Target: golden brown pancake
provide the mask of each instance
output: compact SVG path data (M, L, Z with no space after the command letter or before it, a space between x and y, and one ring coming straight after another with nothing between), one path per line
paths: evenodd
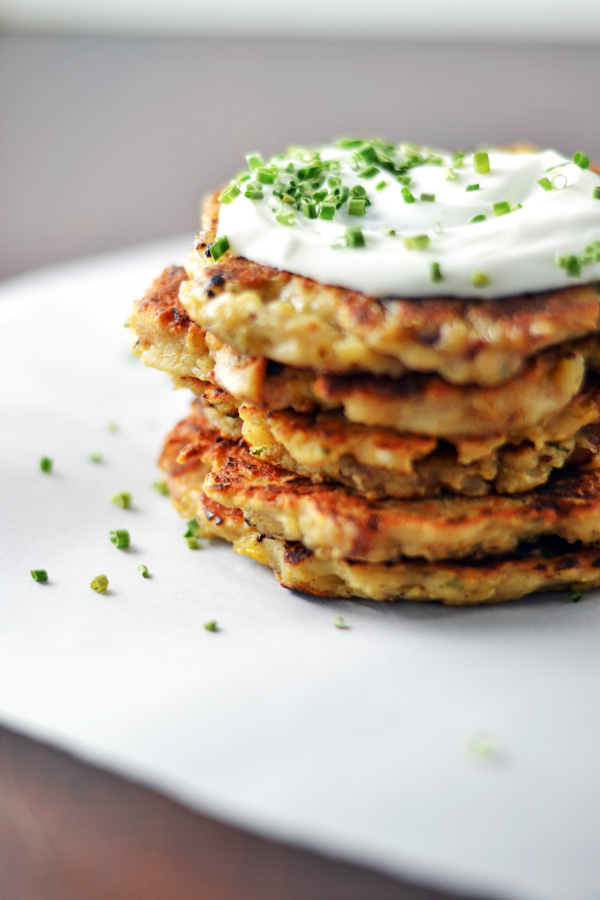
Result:
M261 533L283 540L301 543L320 557L380 563L411 557L436 560L512 552L521 541L533 541L545 535L558 536L570 542L590 543L600 539L600 471L557 470L546 484L531 492L508 496L491 495L481 498L450 496L417 500L386 499L372 502L338 485L318 484L272 465L252 455L243 441L233 442L210 430L197 408L172 434L172 440L185 444L179 458L183 464L197 460L210 469L204 480L201 491L210 499L228 508L241 509L245 518Z
M209 465L202 462L198 455L190 455L185 462L179 462L182 450L194 436L194 428L187 422L179 425L166 439L161 461L174 505L185 519L196 517L202 536L219 537L232 542L235 550L273 569L275 575L284 587L323 597L361 597L377 600L438 600L453 605L493 603L516 598L535 591L582 590L600 585L600 546L568 545L563 539L544 538L534 543L519 545L513 553L500 556L447 561L400 560L391 564L358 563L343 559L320 558L300 544L265 536L245 521L241 510L227 508L206 497L202 488Z
M242 354L269 358L287 365L331 373L368 372L398 376L405 370L438 373L451 382L496 385L516 376L527 358L540 351L598 331L600 318L600 293L595 285L579 285L559 290L481 301L452 298L375 298L254 263L242 257L225 256L214 263L207 249L215 241L219 211L217 194L206 203L202 230L186 266L190 281L182 287L181 299L191 318Z

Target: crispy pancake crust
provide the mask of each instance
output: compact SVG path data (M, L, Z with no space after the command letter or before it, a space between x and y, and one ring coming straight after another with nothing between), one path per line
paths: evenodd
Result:
M327 410L343 408L348 419L361 424L390 427L400 432L439 437L455 443L474 438L499 436L499 442L519 443L528 438L534 427L564 409L580 389L586 365L598 365L598 339L585 339L563 348L552 348L527 361L518 376L501 386L484 388L449 384L436 375L411 375L396 379L371 375L335 376L319 375L308 369L297 369L261 358L243 356L192 322L177 299L177 291L186 277L182 269L171 268L160 276L143 299L135 304L130 321L136 340L134 348L145 364L170 372L177 385L190 387L195 393L204 394L207 381L231 395L239 402L246 402L266 409L279 410L291 407L300 412L308 412L318 407Z
M262 533L283 540L301 542L319 557L379 563L412 557L436 560L487 554L497 555L513 551L521 541L532 541L546 535L558 536L570 542L593 542L600 539L600 472L558 470L546 485L533 491L508 497L491 495L484 498L444 497L435 499L370 501L338 485L321 485L271 465L253 456L243 441L233 442L209 429L198 409L173 432L174 441L195 433L194 441L188 441L179 458L185 464L198 460L211 468L201 489L210 499L229 508L242 510L245 518Z
M197 434L188 420L181 424L167 437L161 458L161 467L165 470L173 503L182 516L197 519L201 534L206 537L219 537L232 542L236 551L272 568L276 577L284 587L323 597L357 597L385 601L405 599L414 601L437 600L453 605L492 603L518 598L535 591L587 589L600 585L600 546L570 546L557 539L546 539L531 545L521 545L514 554L475 560L429 562L405 560L386 565L351 562L347 560L319 558L300 544L287 542L263 535L245 521L241 510L224 507L204 495L202 488L208 466L202 463L198 456L191 456L185 463L177 462L183 449Z
M354 291L327 285L227 254L215 263L206 250L215 240L219 211L218 195L214 195L206 202L203 231L198 236L195 249L185 265L191 282L184 284L180 298L193 320L244 354L270 358L285 364L334 373L361 371L398 376L404 370L437 372L451 382L496 385L515 376L529 355L598 330L600 318L600 292L592 285L578 285L560 290L480 301L451 298L394 298L376 299Z

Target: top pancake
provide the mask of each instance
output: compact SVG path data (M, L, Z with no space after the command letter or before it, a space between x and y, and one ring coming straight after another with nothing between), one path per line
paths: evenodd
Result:
M182 285L180 300L193 320L241 353L268 358L289 365L331 373L366 372L399 376L405 371L436 372L451 382L494 386L517 375L529 355L598 330L600 318L600 292L593 285L577 285L561 290L481 301L452 298L387 298L379 300L354 291L332 286L226 254L215 263L207 252L216 237L219 212L218 198L214 194L205 205L203 228L185 267L190 280Z

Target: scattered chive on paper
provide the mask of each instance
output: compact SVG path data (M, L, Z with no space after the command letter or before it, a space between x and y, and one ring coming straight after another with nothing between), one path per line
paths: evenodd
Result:
M125 529L115 529L110 531L109 535L111 543L118 549L124 549L130 547L130 533Z
M131 505L131 501L132 497L130 492L125 491L119 491L112 495L111 499L112 503L124 509L129 509Z
M138 566L138 570L144 579L150 577L148 567L144 564L141 564Z
M89 454L89 460L94 463L98 463L102 462L102 454L99 452L93 452Z
M537 184L541 187L546 191L551 191L554 189L551 181L545 176L544 176L537 180Z
M435 202L435 194L427 193L421 193L420 196L420 200L423 202Z
M359 226L351 226L346 229L345 236L347 246L355 248L366 246L363 234Z
M48 582L48 575L46 569L33 569L29 571L34 581L39 582Z
M600 186L596 186L593 191L593 198L596 199L600 199Z
M590 164L590 160L587 156L580 152L576 152L573 156L573 162L581 168L585 169L589 168Z
M155 480L152 485L155 491L161 495L168 496L169 492L166 480Z
M473 217L469 220L469 224L473 224L485 221L487 220L487 216L484 214L480 214Z
M49 473L52 471L53 463L52 459L46 457L42 457L40 461L40 467L41 471L45 473Z
M468 192L477 191L481 188L480 187L479 183L475 183L467 185L466 190Z
M341 629L347 629L348 627L342 615L337 615L332 618L332 623L336 628Z
M97 576L91 581L90 586L95 592L101 593L105 591L108 587L109 581L106 575L102 574Z
M404 244L407 250L423 250L428 248L430 243L430 239L428 235L424 234L415 235L415 236L404 238Z
M493 203L492 209L496 216L501 216L507 214L511 212L511 206L510 202L506 201L500 201Z
M218 622L213 619L208 621L204 623L204 629L210 632L215 632L219 631Z

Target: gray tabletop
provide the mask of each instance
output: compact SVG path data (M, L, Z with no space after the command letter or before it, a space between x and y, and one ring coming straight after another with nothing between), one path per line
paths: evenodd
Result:
M35 267L197 229L200 197L241 168L245 151L275 152L291 144L319 142L346 132L460 148L525 139L569 153L579 149L600 158L600 138L593 92L600 79L600 51L597 46L472 44L396 42L56 37L5 35L0 40L0 278Z

